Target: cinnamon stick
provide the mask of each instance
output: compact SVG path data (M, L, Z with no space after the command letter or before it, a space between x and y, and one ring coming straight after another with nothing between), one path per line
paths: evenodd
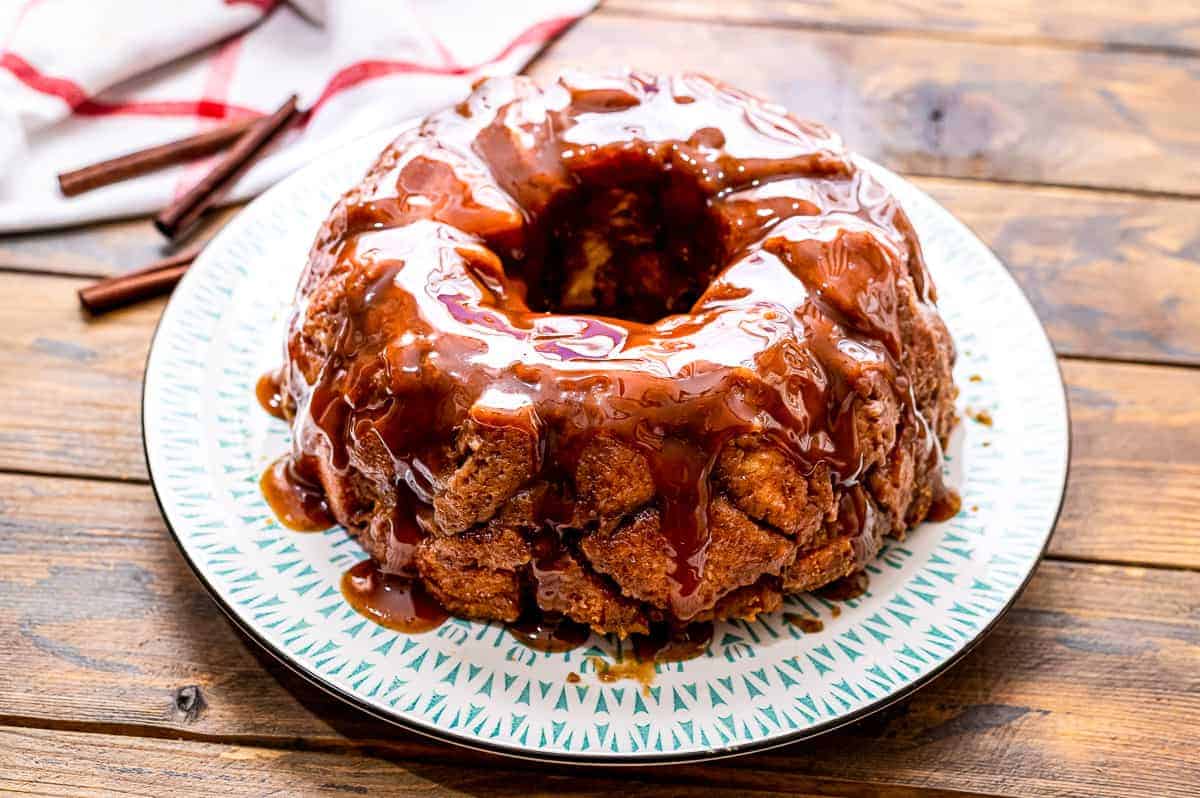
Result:
M115 278L86 287L78 292L81 304L90 314L97 315L148 298L169 292L178 282L191 264L183 264L144 273L130 277Z
M259 119L247 129L223 158L203 179L183 196L173 202L155 217L154 224L161 233L173 240L192 226L204 212L213 206L272 140L284 130L296 113L297 97L293 94L281 107L269 116Z
M189 137L124 155L58 175L61 192L66 196L74 196L97 188L220 151L234 142L256 122L257 118L244 119Z
M95 316L140 300L165 293L175 285L205 245L198 243L140 269L101 280L78 291L80 305Z

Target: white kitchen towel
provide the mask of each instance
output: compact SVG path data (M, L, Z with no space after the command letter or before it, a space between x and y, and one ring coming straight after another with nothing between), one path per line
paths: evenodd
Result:
M250 197L325 150L366 133L419 116L460 99L478 76L518 72L547 42L592 8L595 0L540 0L512 2L477 0L133 0L0 0L0 232L60 226L157 211L188 189L213 162L207 159L67 198L58 189L56 174L121 154L191 135L248 115L270 113L295 91L306 114L235 186L229 199Z

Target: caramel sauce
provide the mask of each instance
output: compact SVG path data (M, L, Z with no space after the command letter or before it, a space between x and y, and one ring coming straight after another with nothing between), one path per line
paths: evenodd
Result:
M994 422L994 418L988 410L984 409L974 410L971 408L966 408L966 414L975 422L987 427L993 426Z
M823 622L818 618L809 615L797 613L784 613L784 619L787 623L800 629L805 633L809 634L821 632L824 628Z
M639 682L642 686L643 694L648 695L655 676L655 662L651 660L645 661L637 659L623 660L615 663L611 663L596 657L592 657L588 660L593 666L598 680L604 683L611 683L627 679Z
M698 607L689 598L694 595L701 581L708 539L709 484L708 475L716 455L672 438L668 438L652 447L643 447L653 472L660 503L660 523L670 542L675 565L673 603L680 617L690 617L693 613L684 608Z
M281 419L286 419L282 389L280 383L278 371L271 371L261 375L256 384L256 397L262 409L272 416Z
M944 489L935 494L925 519L932 522L941 522L948 521L959 513L962 507L962 499L955 491Z
M439 627L449 615L436 600L426 592L419 580L382 572L374 560L368 559L358 563L344 574L341 581L341 591L346 600L358 613L384 627L409 634L425 632Z
M577 623L560 615L536 612L528 614L507 626L510 633L526 646L535 650L546 652L565 652L583 645L590 637L590 630L586 625Z
M317 532L330 528L336 524L319 483L301 474L292 456L285 455L274 462L265 470L260 479L260 488L265 500L280 523L289 529L302 532Z
M586 523L571 505L570 470L561 466L597 435L610 435L645 455L656 490L657 512L673 563L669 611L684 620L699 613L708 545L709 474L724 444L737 434L752 433L774 441L804 473L824 463L847 492L837 519L861 562L874 555L873 507L857 484L863 460L854 419L869 385L892 391L911 416L919 416L911 387L898 373L900 326L895 280L902 274L927 302L933 294L913 231L898 204L866 173L856 169L833 134L696 75L658 78L636 73L617 79L566 78L537 96L525 79L487 81L461 105L432 116L386 151L364 183L341 200L319 235L299 290L305 296L328 278L340 280L337 306L299 304L289 345L290 385L297 452L385 487L405 483L417 493L431 493L436 450L469 423L517 428L529 434L538 469L567 471L565 489L542 506L550 529ZM401 501L392 528L415 544L410 506ZM318 345L301 333L310 312L322 312ZM558 560L541 555L533 568L551 584ZM308 492L275 491L307 508ZM920 418L919 433L931 439L930 424Z
M420 517L426 510L409 489L399 485L395 490L396 504L387 520L386 534L390 537L388 545L384 547L387 559L384 565L386 572L411 576L417 575L414 561L417 545L427 535L421 524Z
M705 653L712 639L713 633L713 624L708 622L698 622L673 630L664 627L657 629L650 635L633 635L632 641L636 659L645 662L679 662L695 658Z
M866 571L860 570L834 581L814 591L816 595L829 600L838 601L844 601L856 599L865 594L869 586L869 576Z
M639 682L642 686L644 694L648 694L656 673L656 663L685 661L700 656L706 652L713 636L713 625L708 622L696 622L680 628L656 627L651 635L634 635L631 640L634 656L614 662L609 662L596 657L588 657L600 682L609 683L627 679Z

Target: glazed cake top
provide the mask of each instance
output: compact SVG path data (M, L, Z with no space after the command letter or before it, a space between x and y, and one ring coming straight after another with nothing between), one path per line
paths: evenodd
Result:
M738 434L762 434L789 453L804 473L823 463L839 485L853 484L883 454L861 444L865 400L882 397L917 414L901 336L900 285L932 314L933 293L914 233L895 200L849 158L836 134L711 79L693 74L664 77L628 73L607 77L565 76L544 91L522 77L485 80L464 103L430 117L387 148L364 181L339 202L318 237L301 283L289 343L285 386L296 405L296 453L407 485L422 502L431 503L445 443L466 423L526 430L537 470L549 481L569 473L582 445L597 435L611 435L645 455L655 483L664 531L674 550L677 609L684 611L703 567L707 539L708 473L723 444ZM363 455L368 437L382 443L392 462L381 464ZM928 451L937 445L924 424Z

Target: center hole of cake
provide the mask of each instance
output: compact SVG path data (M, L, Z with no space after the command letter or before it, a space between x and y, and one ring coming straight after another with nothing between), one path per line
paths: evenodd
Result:
M529 306L536 311L598 315L649 324L669 315L688 312L710 282L723 258L720 239L705 196L693 182L670 173L631 183L594 182L581 184L576 191L552 204L544 219L543 251L523 265L529 291ZM622 177L620 165L615 165L607 179L615 181Z

